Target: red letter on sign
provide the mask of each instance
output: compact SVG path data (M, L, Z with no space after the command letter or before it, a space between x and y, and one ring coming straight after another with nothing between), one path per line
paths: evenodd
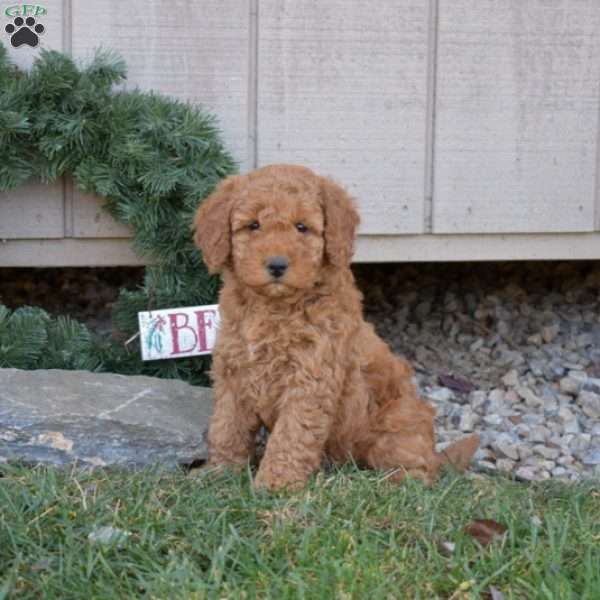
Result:
M208 345L206 337L206 329L212 327L216 314L216 310L210 310L206 311L195 311L197 318L197 327L199 342L199 350L204 352L208 350ZM204 316L208 314L212 315L212 318L207 320Z
M198 338L193 328L188 325L188 316L184 313L175 313L173 314L169 314L170 325L171 329L171 334L173 342L173 350L172 355L182 353L186 353L192 351L196 345ZM194 338L194 342L190 348L185 349L181 349L179 343L179 330L186 329L190 331ZM184 317L184 323L178 326L177 319L180 316Z

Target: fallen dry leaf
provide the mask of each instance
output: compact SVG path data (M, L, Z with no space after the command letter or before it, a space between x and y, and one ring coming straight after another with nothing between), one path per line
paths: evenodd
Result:
M472 537L483 546L487 546L495 539L504 535L507 530L507 526L490 519L484 519L480 520L476 520L465 527L465 532Z

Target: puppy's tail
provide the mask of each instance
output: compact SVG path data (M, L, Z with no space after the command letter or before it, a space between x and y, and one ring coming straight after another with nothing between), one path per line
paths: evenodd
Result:
M480 444L480 439L479 435L475 434L457 441L446 448L437 454L440 465L448 464L452 465L455 469L461 472L465 471L471 463L472 459Z

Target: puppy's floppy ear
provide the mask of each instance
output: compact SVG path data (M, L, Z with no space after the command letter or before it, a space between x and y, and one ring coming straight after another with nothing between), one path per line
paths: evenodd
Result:
M233 203L233 193L235 177L229 177L220 182L213 193L206 198L197 210L194 221L194 242L200 250L210 273L218 273L223 267L229 258L231 247L230 217Z
M321 178L321 192L325 221L325 248L326 256L333 265L344 267L349 265L354 251L354 242L355 232L360 220L352 199L345 190L328 178Z

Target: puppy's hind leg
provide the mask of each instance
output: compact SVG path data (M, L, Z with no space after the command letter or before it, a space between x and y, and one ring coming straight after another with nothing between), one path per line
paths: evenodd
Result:
M398 402L391 402L381 408L372 420L370 435L362 445L361 458L373 469L390 471L389 480L399 481L408 476L421 480L427 485L432 485L437 477L440 467L444 464L451 464L460 471L467 468L479 444L479 436L472 436L453 444L441 453L435 451L434 429L433 422L435 411L429 404L417 398L413 398Z

